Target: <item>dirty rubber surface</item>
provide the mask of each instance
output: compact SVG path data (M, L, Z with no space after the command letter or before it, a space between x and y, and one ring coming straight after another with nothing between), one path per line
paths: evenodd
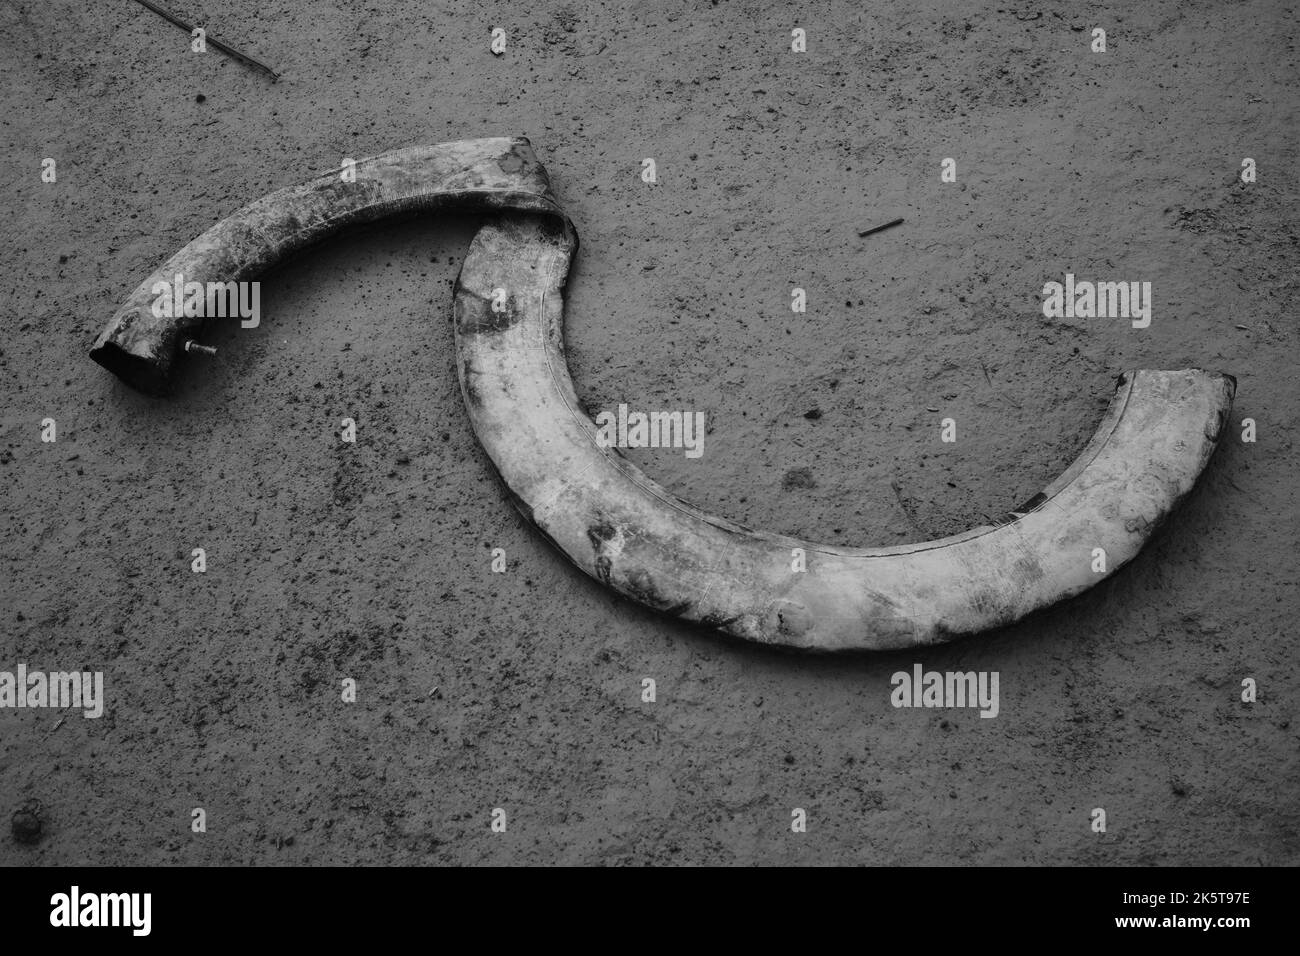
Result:
M670 3L635 12L609 4L294 4L212 0L173 8L284 73L278 84L217 53L189 54L184 34L134 4L0 7L0 235L6 302L0 369L0 669L103 670L108 709L98 721L47 710L0 710L0 863L770 863L1293 864L1300 862L1297 680L1296 317L1298 285L1296 13L1279 2L1108 5L806 4ZM753 526L839 544L898 544L958 532L1032 498L1085 446L1123 369L1202 366L1238 376L1233 425L1194 491L1130 567L1078 598L1010 628L921 653L817 659L743 645L641 609L579 574L513 511L469 428L454 374L449 292L476 221L455 216L358 231L263 277L261 327L213 331L217 359L188 363L172 400L138 396L85 357L95 335L141 278L211 223L276 187L399 146L511 133L530 137L582 239L566 306L572 376L587 408L701 409L710 425L702 459L654 449L628 452L647 473L692 504ZM1040 288L1064 275L1153 282L1153 322L1043 319ZM913 667L1000 672L1001 713L890 707L890 675ZM20 845L6 821L30 799L41 801L42 838ZM791 27L809 29L809 53L789 53ZM492 25L511 35L501 58L487 52ZM790 313L791 287L808 289L808 314ZM940 184L939 161L957 158L958 184ZM491 808L508 809L508 833L488 831ZM339 443L342 417L357 419L357 445ZM1107 28L1107 53L1088 51L1092 26ZM790 833L791 808L808 809L808 833ZM938 421L957 419L958 442L940 444ZM904 224L860 240L857 232L902 215ZM208 572L190 573L191 548L207 549ZM640 182L642 158L655 157L659 184ZM208 833L189 832L193 807L207 810ZM1107 833L1090 832L1091 808L1107 809ZM39 181L45 156L57 158L58 183ZM1258 422L1257 444L1239 441L1243 417ZM1259 163L1257 183L1239 181L1244 156ZM1240 702L1242 678L1258 681L1258 702ZM39 441L44 417L57 419L58 442ZM641 678L656 680L657 702L641 703ZM346 677L358 683L356 704L339 701ZM489 571L498 546L510 570Z

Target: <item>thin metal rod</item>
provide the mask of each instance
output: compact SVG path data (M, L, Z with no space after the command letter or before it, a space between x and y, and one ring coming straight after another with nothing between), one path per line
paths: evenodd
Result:
M857 233L859 237L865 237L900 224L905 220L900 217L889 222Z
M279 78L279 74L262 62L227 45L216 39L205 34L205 42L216 49L257 69L271 76L273 80ZM187 22L164 9L147 0L135 0L141 5L152 11L191 35L195 28Z

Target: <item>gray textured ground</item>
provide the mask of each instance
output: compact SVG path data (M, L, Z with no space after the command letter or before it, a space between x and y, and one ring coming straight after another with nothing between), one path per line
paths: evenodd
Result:
M178 30L126 0L106 4L0 3L0 252L6 265L0 449L0 667L105 670L110 712L98 722L41 711L0 711L0 863L380 862L1297 863L1297 689L1297 143L1296 15L1281 2L1102 4L806 3L518 4L173 2L175 10L284 70L277 85L218 54L192 55ZM516 133L531 137L583 239L567 309L574 379L588 407L702 408L712 425L704 457L631 451L645 471L697 506L764 528L840 543L905 543L961 530L1030 498L1083 448L1122 368L1206 366L1239 376L1235 421L1257 419L1257 445L1228 437L1194 494L1133 565L1077 600L1007 630L919 655L814 660L738 645L639 609L579 575L510 510L468 426L454 377L448 294L473 221L382 228L334 242L264 281L262 328L216 334L218 360L189 368L173 401L142 399L88 361L85 352L119 300L180 245L248 200L341 161L415 143ZM1157 312L1144 333L1115 320L1044 320L1038 290L1064 274L1153 281ZM889 675L917 661L937 670L1000 670L1002 714L890 708ZM32 848L9 838L7 816L30 797L43 801L46 836ZM493 24L512 35L504 57L486 51ZM360 422L359 445L338 444L344 414ZM791 26L809 29L808 54L788 53ZM938 443L941 416L959 420L959 443ZM856 232L897 215L905 225L862 240ZM793 285L809 289L809 315L790 314ZM659 186L638 180L641 158L657 159ZM944 156L958 159L959 184L939 184ZM506 549L510 573L489 573L490 548ZM209 833L190 834L190 808L207 809ZM1108 53L1088 51L1092 26L1108 29ZM355 706L338 701L343 676L360 682ZM1107 808L1108 833L1089 832L1090 808ZM487 830L494 806L509 810L507 834ZM1237 699L1244 676L1260 682L1256 705ZM794 806L809 810L809 833L789 832ZM58 184L39 182L44 156L58 158ZM1257 184L1237 180L1243 156L1259 162ZM641 677L657 679L658 703L640 703ZM188 571L194 546L208 549L208 573ZM45 416L59 421L58 443L38 442Z

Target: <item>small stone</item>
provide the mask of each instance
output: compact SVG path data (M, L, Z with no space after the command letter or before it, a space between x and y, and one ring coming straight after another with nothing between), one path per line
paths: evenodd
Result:
M789 469L782 478L782 489L786 490L815 488L816 484L810 468L805 467Z
M39 813L41 805L37 800L29 800L11 816L11 832L16 842L26 845L33 845L39 841L44 831L44 825Z

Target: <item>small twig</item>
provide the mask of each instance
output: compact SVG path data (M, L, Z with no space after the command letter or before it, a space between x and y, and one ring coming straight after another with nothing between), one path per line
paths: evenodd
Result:
M61 709L60 715L57 721L51 729L46 733L42 739L47 739L64 724L66 717L66 712L71 705L70 703Z
M905 220L901 216L887 223L862 231L857 232L859 237L865 237L900 224Z
M925 530L919 525L913 516L911 511L906 504L903 499L899 485L896 479L891 479L890 484L900 508L903 512L909 523L915 531L921 534L926 534Z
M205 42L220 51L253 67L266 73L274 80L279 78L279 74L265 64L229 46L214 38L205 35ZM140 4L167 20L187 33L192 34L194 29L192 25L151 2L147 0L135 0Z
M1259 499L1254 495L1239 486L1233 478L1229 477L1227 482L1235 489L1253 500L1258 501Z

